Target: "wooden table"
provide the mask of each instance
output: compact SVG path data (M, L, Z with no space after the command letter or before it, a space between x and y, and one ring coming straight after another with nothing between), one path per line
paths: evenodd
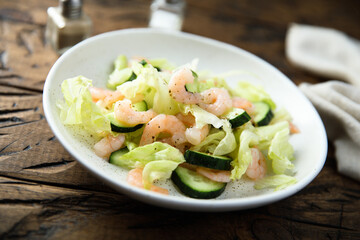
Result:
M251 210L221 213L195 213L163 209L136 201L111 189L92 176L67 153L51 131L44 117L42 106L42 88L48 72L58 57L50 48L44 45L44 32L46 20L46 8L58 5L56 0L42 1L0 0L0 239L234 239L360 239L360 183L338 174L334 157L334 149L330 142L326 164L314 181L296 195L270 205ZM338 1L330 0L263 1L259 0L245 1L198 0L188 2L188 9L183 30L232 44L260 56L278 68L297 84L304 82L317 83L327 80L305 72L290 65L284 55L284 39L288 25L293 22L332 27L345 32L351 36L360 39L360 2L355 0ZM120 29L147 26L150 1L141 0L124 1L116 0L85 0L85 10L94 22L94 34Z

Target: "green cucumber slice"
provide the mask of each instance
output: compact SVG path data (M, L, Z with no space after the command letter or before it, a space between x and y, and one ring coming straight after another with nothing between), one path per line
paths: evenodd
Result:
M126 148L123 148L119 150L112 152L109 158L109 162L112 164L118 165L115 163L118 161L119 157L129 152L128 148L124 147Z
M226 183L218 182L213 181L201 175L194 171L182 167L178 167L172 172L171 179L181 192L188 196L193 198L204 199L208 199L215 198L221 195L224 191L227 184Z
M189 163L194 165L201 166L208 168L220 170L230 170L231 168L231 163L232 159L228 157L220 156L215 156L208 154L200 152L189 150L187 150L184 155L185 160Z
M241 126L247 122L251 120L251 118L248 113L244 110L240 108L233 108L230 112L225 115L225 118L228 119L233 129L234 128Z
M255 102L257 103L253 103L255 107L255 113L254 122L256 126L264 126L269 124L273 117L274 116L272 111L270 105L264 102Z

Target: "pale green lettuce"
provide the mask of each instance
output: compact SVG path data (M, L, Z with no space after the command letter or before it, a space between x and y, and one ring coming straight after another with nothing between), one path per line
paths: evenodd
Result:
M170 71L175 69L174 65L171 64L167 59L163 58L157 58L155 59L150 59L149 61L152 66L160 68L162 70L168 70Z
M259 180L257 180L254 186L255 189L259 190L265 188L275 188L275 191L285 188L296 183L297 181L297 179L295 177L283 174L278 174L280 175L267 176Z
M223 125L222 128L225 133L225 137L220 141L218 145L215 149L213 153L213 155L217 155L219 156L228 154L235 150L236 146L236 142L235 138L231 125L228 120L221 120L223 121Z
M289 130L288 128L280 131L276 133L272 141L271 142L268 152L268 156L272 161L272 168L275 174L281 174L285 173L286 170L290 170L294 168L294 166L291 161L294 157L293 156L294 151L292 145L288 142L289 136Z
M237 96L242 97L252 102L264 102L268 104L271 108L271 109L275 109L276 105L273 101L268 93L260 86L256 86L247 82L240 81L242 82L238 82L237 88L231 89L232 94Z
M213 114L203 109L196 105L182 105L181 112L186 115L186 114L190 113L195 117L196 127L201 129L204 125L209 124L215 127L215 128L219 128L223 126L224 122L219 118Z
M137 168L143 168L143 182L145 187L148 188L152 184L154 180L168 178L171 174L174 169L181 163L185 162L184 156L178 149L171 146L165 143L159 142L154 142L154 143L139 147L135 148L129 152L116 159L113 163L118 166L123 167L130 169Z
M232 162L233 169L231 172L231 179L235 180L236 179L240 179L247 169L252 160L251 147L255 146L259 141L259 137L253 132L250 130L246 129L241 132L240 137L240 144L237 157Z
M196 151L213 154L220 142L225 136L226 135L225 132L217 129L216 129L212 131L211 131L207 137L199 144L192 147L191 150Z
M105 114L102 109L95 104L92 100L90 92L88 88L92 85L92 81L82 76L78 76L78 77L66 79L61 85L61 89L65 100L65 102L58 102L57 106L60 110L60 118L64 125L79 125L83 126L85 130L92 134L97 135L103 135L111 132L109 120L105 116Z
M152 108L155 112L173 115L179 112L179 108L181 104L177 102L170 96L168 87L163 74L159 73L155 68L150 65L146 65L145 67L138 63L134 62L132 68L132 69L137 76L136 80L125 82L116 88L123 93L128 100L135 101L141 99L145 100L149 108Z
M149 189L154 181L156 180L169 179L171 176L172 172L176 169L179 164L180 163L172 161L166 160L155 160L157 161L152 161L146 164L143 170L143 182L144 188Z

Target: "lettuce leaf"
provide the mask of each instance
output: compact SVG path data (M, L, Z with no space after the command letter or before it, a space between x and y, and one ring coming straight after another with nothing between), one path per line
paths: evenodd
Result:
M109 78L107 82L107 87L113 90L115 90L117 86L123 83L127 80L128 80L132 73L132 71L130 68L126 68L128 67L128 61L126 56L124 55L119 55L114 62L114 68L113 72L109 75Z
M162 70L168 70L170 71L175 69L174 65L171 64L167 59L163 58L157 58L155 59L150 59L149 61L152 66L160 68Z
M236 146L236 142L235 138L231 125L228 120L222 120L223 122L222 130L223 129L225 133L225 137L220 141L218 145L215 149L213 153L213 155L217 155L220 156L225 155L235 150Z
M265 188L275 188L275 191L285 188L296 183L297 181L298 180L294 177L282 174L279 175L267 176L259 180L257 180L254 186L255 189L259 190Z
M253 132L250 130L246 129L241 132L240 137L240 144L238 152L238 156L232 162L233 169L231 172L231 179L235 180L236 179L240 179L245 172L246 172L247 168L252 160L251 149L250 150L251 147L256 145L259 141L259 137Z
M203 109L196 105L183 105L181 109L181 112L186 115L186 114L190 113L195 117L196 125L197 128L202 128L205 124L210 124L216 128L219 128L223 126L224 122L219 118L213 114Z
M60 110L60 118L64 125L79 125L83 126L85 130L92 134L100 136L111 132L109 120L105 116L105 114L102 109L93 102L90 92L88 88L92 85L92 81L82 76L78 76L78 77L66 79L61 85L61 89L65 100L65 102L58 102L57 106Z
M145 67L138 63L134 62L132 68L132 69L137 76L135 80L126 82L117 87L125 96L128 100L129 99L134 102L141 100L145 100L149 108L152 108L155 112L173 115L179 112L179 108L181 104L177 102L170 96L167 84L163 74L159 73L155 68L150 65L146 65Z
M231 90L232 94L237 96L242 97L252 102L264 102L268 104L273 110L276 108L276 104L273 101L268 93L260 86L256 86L251 84L247 82L241 82L243 81L239 82L238 83L237 87Z
M152 161L146 164L143 170L143 184L145 189L150 189L152 183L156 180L169 179L171 176L172 172L176 169L179 164L180 163L168 160L155 160L157 161Z
M258 146L260 150L267 150L269 147L275 135L280 131L284 129L289 129L289 123L286 121L282 121L271 125L270 125L259 127L254 128L254 133L259 136L259 144Z
M292 117L288 111L284 108L280 108L280 109L274 112L274 116L270 123L270 124L274 124L282 121L292 121Z
M183 154L177 149L165 143L159 142L154 142L154 143L132 149L132 150L118 158L112 163L117 166L124 167L129 169L138 168L143 168L143 182L145 188L149 188L154 180L160 179L169 178L173 170L181 163L185 161Z
M268 153L268 157L272 160L272 166L274 173L279 174L283 174L287 170L293 169L295 167L294 166L291 161L294 157L293 156L294 151L292 146L289 142L288 140L289 136L289 130L288 128L280 131L276 133L272 141L271 142Z
M196 151L204 152L205 153L209 153L213 154L220 142L225 136L226 135L224 131L219 130L215 129L217 130L211 132L201 143L192 147L191 150Z

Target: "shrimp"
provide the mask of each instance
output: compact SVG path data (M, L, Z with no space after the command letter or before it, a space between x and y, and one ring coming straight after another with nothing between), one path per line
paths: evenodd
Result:
M240 108L244 110L249 114L255 113L254 112L254 106L251 102L244 98L237 97L233 97L235 98L232 98L232 106L236 108Z
M130 170L127 177L127 182L132 185L140 188L144 188L143 182L142 179L142 175L143 169L141 168L137 168ZM151 184L150 191L158 192L159 193L168 195L168 190Z
M105 89L94 87L90 87L89 90L91 94L93 102L103 101L101 102L101 106L105 107L109 107L110 106L117 101L120 100L124 99L124 95L119 91L113 91Z
M171 136L164 141L175 147L182 148L183 144L187 142L185 135L186 126L177 118L175 116L171 115L160 114L155 117L147 123L144 129L143 134L140 140L140 146L152 143L156 140L157 136L161 133L166 133L171 134Z
M190 114L186 115L181 114L177 114L176 117L180 120L188 127L185 132L185 135L188 142L194 145L196 145L202 142L208 134L210 129L209 126L210 125L204 125L201 129L196 127L195 124L195 120L194 116Z
M205 126L200 129L194 126L194 127L187 128L185 132L185 135L188 142L194 145L196 145L202 142L208 134L210 129L209 126L210 125L203 125Z
M211 169L203 167L197 167L196 170L196 172L214 181L219 182L230 182L231 171L219 170Z
M231 98L227 90L220 88L212 88L201 92L202 100L199 104L200 107L209 112L215 114L213 115L219 116L226 112L227 111L232 107L232 103Z
M287 122L289 122L289 126L290 132L291 134L295 134L300 133L300 131L298 127L290 121Z
M191 70L188 68L182 68L174 73L171 78L168 85L169 88L169 92L172 98L179 102L187 104L196 104L200 102L201 96L199 93L193 93L186 91L185 84L188 83L193 83L194 79L194 77L192 74Z
M114 111L116 119L127 124L132 125L147 123L148 122L157 115L155 111L151 109L146 111L140 112L136 111L132 108L132 104L130 100L128 99L123 99L125 100L117 101L115 104Z
M109 135L103 138L98 142L94 145L94 150L96 155L103 158L108 158L112 152L113 152L120 149L123 145L125 140L125 135L123 134L118 135L120 136L114 137L111 135Z
M250 178L254 180L257 180L262 178L265 176L267 168L266 164L266 160L264 156L258 148L251 148L252 161L248 167L246 171L246 175Z

